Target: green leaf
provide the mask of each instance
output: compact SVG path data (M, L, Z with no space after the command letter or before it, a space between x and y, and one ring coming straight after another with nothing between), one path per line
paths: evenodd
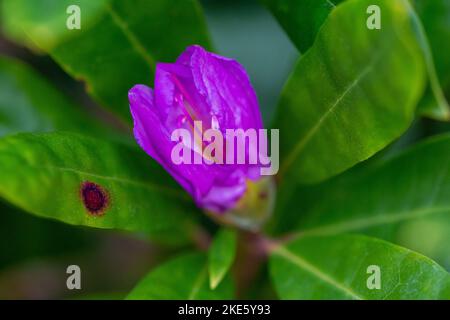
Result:
M450 2L447 0L436 0L432 1L422 0L413 0L414 5L426 31L436 65L436 70L445 92L450 93L450 60L448 57L448 53L450 50L450 42L447 40L450 39L450 29L449 25L450 21Z
M400 0L408 8L416 36L420 44L427 69L429 80L427 91L419 109L421 113L434 119L448 121L450 117L450 109L436 72L434 57L437 62L438 72L444 87L450 89L450 78L441 79L449 74L447 51L441 46L448 44L449 29L446 25L450 14L450 8L441 0L432 1L422 0L415 0L421 17L425 24L426 33L416 13L407 0ZM312 46L320 29L328 16L343 0L305 0L301 1L291 0L261 0L275 16L300 51L304 52ZM382 24L384 16L384 10L381 10ZM429 37L431 45L427 42Z
M150 272L132 291L127 298L131 300L156 299L167 300L165 299L182 300L199 300L232 299L234 292L233 285L230 278L226 277L218 287L214 290L210 289L208 283L207 258L204 254L198 253L193 253L178 257L158 267Z
M175 183L157 163L140 151L121 145L67 133L52 133L50 134L21 134L0 140L0 197L26 211L42 217L57 219L66 223L101 228L141 231L165 241L176 242L186 240L191 230L196 210L187 194ZM86 208L81 196L81 190L84 182L92 182L101 187L108 200L103 212L91 212Z
M450 276L444 269L430 259L411 251L374 238L356 235L340 235L331 237L307 237L298 239L287 245L275 248L270 259L271 274L277 292L281 299L380 299L384 300L405 299L450 299ZM373 272L370 266L379 267L381 289L369 289L369 285L374 284Z
M40 131L65 130L97 135L103 132L103 126L93 121L86 112L72 104L68 99L57 90L45 79L30 67L15 59L0 56L0 137L6 135L26 131Z
M415 11L407 1L410 13L415 27L417 38L421 46L427 70L429 82L425 95L420 104L420 109L421 113L434 119L446 121L450 120L450 107L443 92L440 81L437 74L433 55L427 35L421 22Z
M430 87L422 104L422 108L425 113L430 116L438 119L449 120L450 116L448 101L449 96L445 97L444 93L450 94L450 59L448 59L448 53L450 50L450 30L449 26L450 18L450 2L446 0L436 0L432 1L422 0L414 0L413 2L421 21L417 18L418 31L422 34L423 42L425 46L424 53L427 60L430 83Z
M4 0L0 5L2 20L1 25L6 35L17 42L21 43L32 49L41 53L52 49L62 42L74 36L78 31L68 29L67 22L73 11L68 12L71 5L79 6L80 10L80 27L92 27L92 25L101 15L108 0L78 0L74 1L64 0L43 0L38 3L32 0Z
M304 0L300 1L296 0L260 0L273 14L286 32L294 44L301 52L305 52L310 47L311 47L319 30L329 14L338 4L345 0Z
M215 289L219 284L225 276L230 268L234 260L236 252L237 236L234 230L224 229L219 230L214 239L209 250L208 261L209 272L210 288Z
M427 243L432 240L436 243L445 238L445 234L450 234L450 196L450 134L433 138L393 157L373 163L369 166L356 167L344 174L319 185L306 187L286 184L281 191L272 227L276 234L296 230L304 235L329 235L350 232L362 232L406 245L412 242L402 237L398 238L399 232L406 233L407 224L416 221L428 224L438 218L441 226L430 237L429 228L417 229L414 235L416 242ZM448 245L446 252L450 256ZM415 249L421 248L416 244ZM425 249L423 253L430 253Z
M188 45L199 44L208 47L209 41L203 16L196 0L132 0L128 1L116 0L49 0L45 1L23 0L4 0L2 8L5 28L10 36L20 41L26 38L25 44L33 44L52 56L71 76L85 81L89 92L102 104L115 112L124 119L130 121L128 106L127 92L134 84L141 83L150 85L157 61L173 61ZM69 30L66 26L66 21L70 15L66 13L67 6L77 4L81 11L81 29Z
M300 59L283 91L275 125L282 132L290 132L289 139L282 139L280 143L280 173L282 177L288 173L302 183L315 183L337 174L368 158L398 137L406 130L413 120L417 103L423 92L424 82L424 67L420 51L412 29L409 10L402 0L345 1L333 11L322 28L313 47ZM381 30L369 30L366 26L366 8L371 4L378 4L383 10L383 25Z

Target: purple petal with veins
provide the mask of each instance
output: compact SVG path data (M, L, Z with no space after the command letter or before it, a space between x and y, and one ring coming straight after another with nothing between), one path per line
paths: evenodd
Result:
M233 208L246 191L246 181L259 179L259 165L255 164L173 164L171 157L172 148L178 143L171 141L171 134L175 129L182 128L194 131L194 121L202 121L203 131L210 128L215 128L225 136L226 129L254 129L258 130L263 128L262 120L256 95L245 70L238 62L206 51L202 47L195 45L187 48L174 63L157 63L153 90L145 85L136 85L129 92L130 109L134 120L134 135L141 148L167 170L180 185L191 195L198 206L217 213L223 213Z

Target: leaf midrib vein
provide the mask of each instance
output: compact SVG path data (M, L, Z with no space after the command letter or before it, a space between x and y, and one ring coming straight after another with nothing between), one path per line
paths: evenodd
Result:
M347 87L343 92L330 107L317 121L314 126L310 128L306 134L295 146L292 151L287 158L281 170L282 173L286 172L286 169L291 166L295 159L307 145L311 140L320 128L325 121L334 111L340 104L345 98L361 81L368 74L372 71L375 65L380 59L383 52L379 52L378 54L372 56L370 63L364 67L364 68L352 82Z
M337 7L336 6L331 0L326 0L327 3L333 8Z
M450 209L450 207L436 207L434 208L423 208L406 212L402 212L390 213L373 217L365 217L349 221L326 225L304 230L295 235L293 238L297 239L301 236L322 235L326 235L337 234L346 232L380 225L388 223L393 223L405 220L408 220L416 218L423 217L436 213L442 212Z
M274 254L277 254L298 267L308 272L319 279L335 288L349 296L357 300L363 300L363 298L361 297L350 288L341 283L327 274L319 268L308 261L304 258L297 254L295 254L286 248L284 247L279 247L275 249Z
M119 182L133 185L153 190L157 190L159 192L174 196L184 201L190 201L189 196L185 195L180 191L167 187L146 182L137 181L131 180L124 178L119 177L102 175L89 172L77 169L65 167L53 166L40 166L32 164L27 161L23 159L18 159L25 163L25 165L33 169L46 169L77 173L79 175L83 175L106 180Z
M126 23L118 13L114 10L109 2L105 2L105 7L107 11L110 15L113 21L123 33L133 48L145 61L147 63L151 70L155 70L156 64L155 59L148 53L145 47L138 38L128 27Z
M206 281L207 277L207 268L205 265L201 270L194 282L193 286L190 293L188 297L188 300L194 300L196 297L203 283Z
M426 67L430 82L431 89L438 103L438 107L441 114L446 120L450 119L450 107L448 102L441 87L440 81L437 75L436 71L436 67L434 59L431 53L432 51L424 29L423 25L415 10L409 1L402 1L407 8L414 24L415 24L418 35L419 40L419 44L422 50L425 60Z
M77 174L84 175L94 177L102 179L130 184L154 190L156 190L171 194L181 198L187 201L187 197L183 197L181 193L174 189L169 188L154 184L144 182L136 181L118 177L101 175L87 172L71 168L50 166L47 166L43 168L56 169L61 171L72 172Z

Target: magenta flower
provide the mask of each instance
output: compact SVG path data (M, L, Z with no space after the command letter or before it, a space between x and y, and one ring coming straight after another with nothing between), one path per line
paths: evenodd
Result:
M173 149L178 142L170 138L175 130L181 128L194 132L196 130L195 121L201 121L203 130L214 128L226 136L226 129L262 129L262 121L256 94L243 67L235 61L206 51L201 46L189 46L179 57L175 63L157 63L154 90L144 85L136 85L129 92L130 109L134 120L134 136L143 150L163 166L185 190L190 193L198 206L217 213L222 213L233 208L246 191L248 179L255 180L260 178L259 164L242 164L214 163L190 164L182 163L175 164L171 156ZM200 154L204 142L193 142L189 147L194 153ZM225 155L228 150L223 149Z

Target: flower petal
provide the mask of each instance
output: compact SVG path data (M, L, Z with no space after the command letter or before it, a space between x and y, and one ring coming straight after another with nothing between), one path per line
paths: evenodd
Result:
M177 62L189 66L192 74L196 89L205 98L207 106L210 106L210 116L215 116L223 129L230 128L234 129L238 128L247 129L252 128L257 130L262 128L262 120L257 99L256 94L244 69L239 63L234 60L210 53L199 46L190 46Z
M129 93L130 107L134 122L134 134L140 146L166 169L192 196L198 206L220 213L233 208L247 189L246 179L258 179L257 169L259 165L213 164L176 164L171 160L172 150L178 142L171 141L171 136L174 130L182 128L194 132L194 121L202 121L203 131L213 127L221 131L226 140L226 129L261 129L263 125L255 92L243 67L236 61L207 52L199 46L189 46L175 63L158 63L155 76L155 91L143 85L134 86ZM204 146L193 143L196 147L192 151L201 151Z

